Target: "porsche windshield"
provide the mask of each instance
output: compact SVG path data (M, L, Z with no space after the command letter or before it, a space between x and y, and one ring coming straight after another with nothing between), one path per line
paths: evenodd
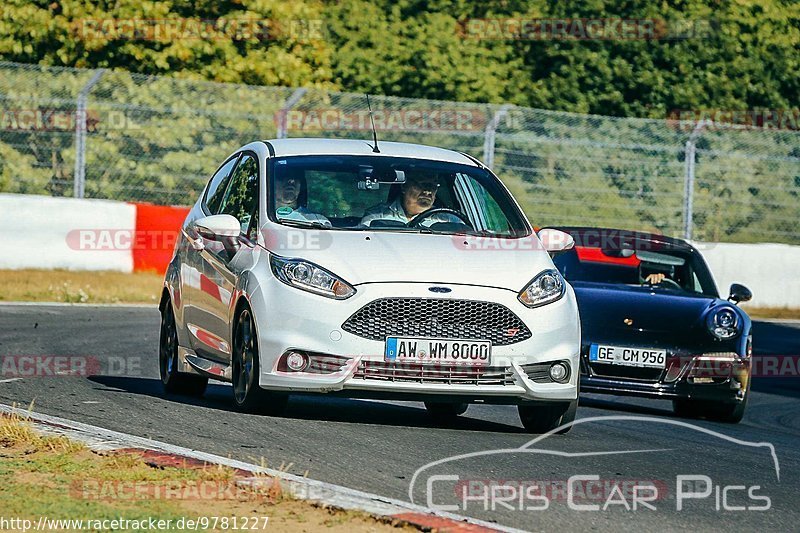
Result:
M603 250L599 248L576 246L575 248L554 258L554 263L565 278L570 281L647 286L662 289L718 297L717 290L710 273L698 253L694 252L673 250L669 251L663 250L656 252L641 250L623 250L623 254L615 250Z
M365 229L383 231L403 231L476 234L506 237L526 236L529 231L522 214L498 180L486 170L471 166L437 161L379 156L296 156L273 159L270 168L270 218L283 224L335 229Z

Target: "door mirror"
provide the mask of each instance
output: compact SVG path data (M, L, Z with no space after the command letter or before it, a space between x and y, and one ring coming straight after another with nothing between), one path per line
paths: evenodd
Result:
M238 237L241 232L241 226L239 221L233 216L226 214L219 214L205 217L199 219L194 222L194 226L197 233L208 240L221 241Z
M538 236L545 250L549 252L551 256L572 249L575 243L573 237L567 233L554 229L546 228L538 231Z
M752 299L752 292L748 288L743 285L737 283L733 283L730 288L730 294L728 298L729 301L732 301L737 304L741 302L745 302Z

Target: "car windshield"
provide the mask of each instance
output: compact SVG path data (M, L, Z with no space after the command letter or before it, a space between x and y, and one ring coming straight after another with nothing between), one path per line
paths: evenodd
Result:
M282 224L330 229L339 229L441 233L461 233L508 237L521 237L529 233L524 217L505 189L489 171L472 166L438 161L380 156L296 156L272 159L270 167L270 218Z
M698 253L686 250L661 250L657 252L631 249L619 250L605 250L595 247L576 246L576 247L555 257L554 264L568 281L588 282L637 286L649 286L653 288L718 297L718 292L708 269Z

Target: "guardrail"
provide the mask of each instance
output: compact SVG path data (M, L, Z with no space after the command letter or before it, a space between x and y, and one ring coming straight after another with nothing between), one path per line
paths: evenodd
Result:
M758 113L749 126L731 113L680 112L660 119L622 118L548 111L512 106L374 96L375 121L380 139L423 143L464 151L485 160L511 188L534 225L590 225L652 231L710 242L778 242L800 245L800 134L797 130L797 109ZM113 199L171 205L191 205L217 164L238 147L259 138L311 136L371 138L364 95L295 88L236 85L132 74L127 72L47 67L0 62L0 192Z

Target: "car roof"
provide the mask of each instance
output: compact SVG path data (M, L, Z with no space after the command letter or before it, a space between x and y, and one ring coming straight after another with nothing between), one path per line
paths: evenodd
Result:
M277 157L307 155L367 155L391 157L402 157L450 162L478 167L482 166L478 161L471 157L457 151L417 144L385 141L378 141L379 153L373 153L373 143L364 140L311 138L293 138L289 139L272 139L263 141L270 149L271 156Z
M587 243L592 242L597 242L597 237L602 236L613 242L617 242L624 241L632 243L637 242L643 242L657 244L665 250L672 249L676 251L692 252L696 251L692 245L685 240L664 235L641 231L609 228L578 226L550 226L554 229L558 229L571 235L575 240L577 246L598 247Z

